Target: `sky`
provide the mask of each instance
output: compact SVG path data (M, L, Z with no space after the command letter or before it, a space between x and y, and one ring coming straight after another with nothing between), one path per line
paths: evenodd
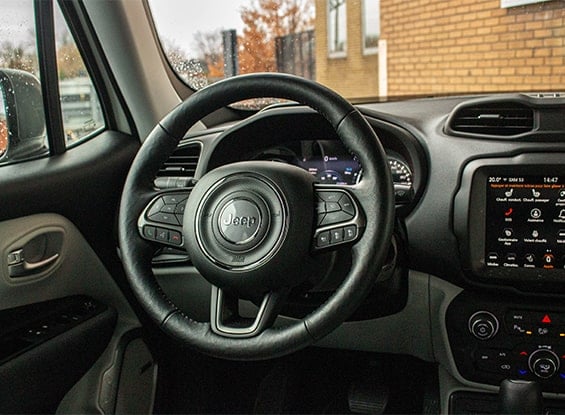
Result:
M225 30L234 29L241 33L243 26L240 16L241 7L251 4L251 0L200 0L150 0L149 2L160 37L169 40L189 53L194 51L194 45L193 34L199 31L205 33L221 29Z

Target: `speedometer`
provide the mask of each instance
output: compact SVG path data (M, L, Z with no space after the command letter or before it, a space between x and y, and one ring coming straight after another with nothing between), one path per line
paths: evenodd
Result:
M393 182L395 185L399 184L401 185L412 186L412 173L410 169L406 163L402 161L397 158L388 156Z

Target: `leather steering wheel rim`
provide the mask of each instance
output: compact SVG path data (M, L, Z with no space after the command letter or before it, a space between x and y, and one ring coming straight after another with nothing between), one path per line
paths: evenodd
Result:
M336 328L359 306L373 285L388 253L394 220L394 197L387 157L375 133L363 116L349 103L335 92L317 83L290 75L266 73L239 76L220 81L195 93L165 116L145 140L132 164L124 186L119 213L119 242L125 273L135 295L149 316L164 331L186 345L208 355L237 360L256 360L272 358L290 353L312 344ZM152 273L151 261L155 246L141 238L137 228L138 219L154 194L153 181L159 168L175 149L190 127L210 113L234 102L261 97L273 97L291 100L312 107L327 120L350 152L357 155L363 168L363 179L352 188L367 218L363 235L352 247L352 266L343 282L328 300L305 318L283 328L268 328L257 336L244 339L234 339L218 335L211 330L210 323L194 321L185 315L164 293Z

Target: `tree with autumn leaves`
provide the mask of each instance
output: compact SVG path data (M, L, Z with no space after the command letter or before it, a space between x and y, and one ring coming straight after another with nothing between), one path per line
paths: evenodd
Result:
M244 26L242 35L238 38L239 48L239 59L240 73L245 73L267 71L276 71L276 61L275 38L300 32L310 28L314 18L314 5L312 0L257 0L252 2L250 6L241 8L241 16Z
M311 28L314 18L314 0L250 0L249 5L241 8L240 15L244 25L242 33L238 37L238 49L239 73L264 72L271 72L277 70L275 41L277 37L298 33ZM221 31L209 33L198 32L195 36L195 45L200 53L202 61L207 64L209 76L216 77L223 73L222 36Z

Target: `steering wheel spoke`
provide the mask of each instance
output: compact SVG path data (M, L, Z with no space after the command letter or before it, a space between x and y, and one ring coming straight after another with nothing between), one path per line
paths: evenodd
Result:
M183 228L182 225L184 217L185 206L190 192L187 189L182 191L176 191L158 192L150 201L140 215L138 221L138 229L142 238L160 244L177 248L184 248Z
M265 294L258 309L257 314L253 317L244 317L240 315L239 304L239 299L236 295L230 294L218 287L212 285L211 294L211 328L213 332L221 336L231 338L248 338L257 336L272 325L277 316L281 305L286 295L283 291L271 292Z
M355 187L351 186L323 185L315 184L316 222L313 239L313 250L315 251L336 249L342 245L355 243L361 236L365 223L365 215L359 204L355 195L356 191Z

